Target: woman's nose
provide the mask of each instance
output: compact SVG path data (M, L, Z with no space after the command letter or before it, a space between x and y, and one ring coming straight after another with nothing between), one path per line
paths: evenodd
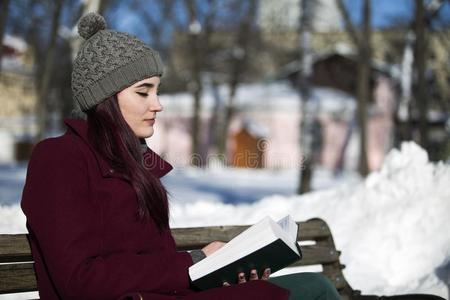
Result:
M153 99L152 100L150 104L150 110L153 111L159 112L163 110L163 106L161 104L159 100L159 97L157 96Z

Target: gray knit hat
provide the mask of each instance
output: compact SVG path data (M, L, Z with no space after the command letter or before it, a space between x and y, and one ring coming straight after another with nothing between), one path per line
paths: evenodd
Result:
M89 13L80 19L78 26L78 32L85 40L73 63L72 80L72 89L73 95L82 111L86 111L109 97L140 80L153 76L162 76L163 70L163 65L157 52L132 35L111 30L106 30L106 21L102 16L96 13Z

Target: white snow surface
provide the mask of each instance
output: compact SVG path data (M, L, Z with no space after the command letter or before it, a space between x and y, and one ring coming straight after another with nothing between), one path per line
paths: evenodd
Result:
M171 194L171 223L173 227L199 226L223 224L252 224L268 214L276 219L290 213L297 221L317 217L323 218L330 226L338 249L342 251L341 262L346 265L344 274L353 288L361 290L363 294L389 295L411 293L430 293L449 299L448 290L450 283L450 165L443 163L430 163L426 152L413 142L403 143L400 150L394 149L389 152L381 169L372 173L363 181L354 179L344 180L338 184L323 184L329 188L301 196L293 195L296 179L288 179L284 174L294 177L295 171L281 174L277 171L264 170L260 171L216 169L198 171L190 169L180 177L180 170L164 179ZM201 188L224 189L239 191L265 189L271 186L278 187L277 193L251 202L228 202L219 197L214 197ZM16 203L0 206L0 233L25 232L25 219ZM190 184L177 185L182 181ZM283 190L283 179L287 179Z

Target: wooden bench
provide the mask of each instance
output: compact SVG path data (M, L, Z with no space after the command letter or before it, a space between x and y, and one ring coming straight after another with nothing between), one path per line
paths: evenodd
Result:
M302 246L303 259L290 267L320 265L322 273L333 282L343 299L361 299L365 300L386 299L391 297L383 297L363 295L349 285L342 272L344 268L339 259L341 252L336 250L332 235L327 224L322 219L312 219L305 222L299 222L299 233L297 239ZM36 291L37 287L31 252L26 234L0 234L0 294L16 293L32 291ZM213 226L211 227L183 228L172 229L173 234L179 250L199 249L214 240L229 241L249 226ZM429 295L410 295L411 297L401 299L417 299L444 300L440 297Z

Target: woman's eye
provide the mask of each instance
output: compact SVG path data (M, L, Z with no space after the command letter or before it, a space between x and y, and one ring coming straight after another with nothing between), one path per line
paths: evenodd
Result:
M149 95L147 93L137 92L137 94L143 97L147 97Z

